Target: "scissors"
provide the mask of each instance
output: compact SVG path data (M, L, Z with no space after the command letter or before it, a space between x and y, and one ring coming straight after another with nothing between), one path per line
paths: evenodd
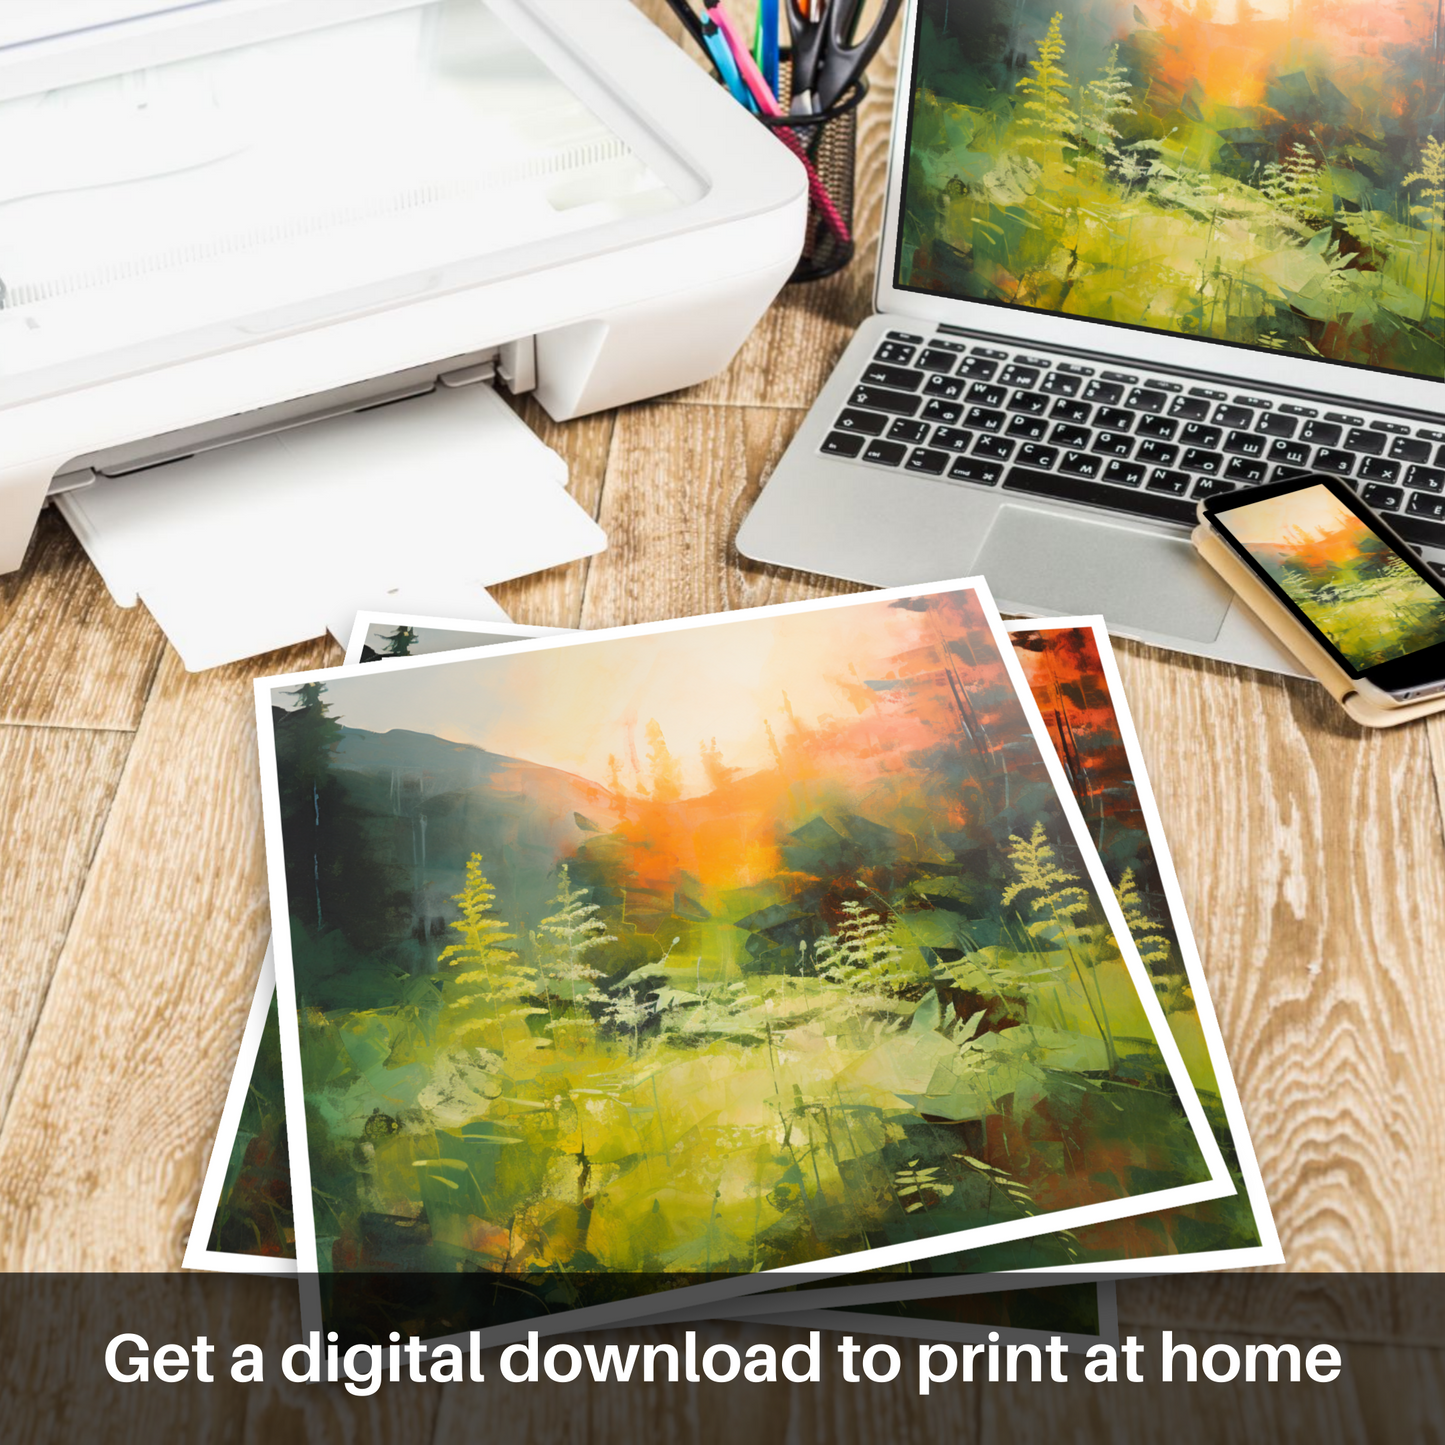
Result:
M826 111L860 76L882 44L900 8L902 0L884 0L873 25L861 40L855 37L865 0L787 0L788 21L792 40L793 97L790 109L793 114Z

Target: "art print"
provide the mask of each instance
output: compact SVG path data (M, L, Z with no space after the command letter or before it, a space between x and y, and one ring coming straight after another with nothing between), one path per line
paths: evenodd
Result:
M961 1239L996 1241L1224 1192L1219 1158L1095 858L999 640L989 602L966 585L928 597L916 589L552 645L258 685L274 736L269 814L277 913L291 907L281 966L283 1044L314 1123L305 1161L325 1226L297 1217L301 1259L320 1244L333 1271L461 1268L555 1295L560 1275L651 1287L726 1273L730 1290L768 1287L765 1269L854 1269L919 1257ZM1001 1027L937 951L941 912L963 921L968 958L1011 959L1014 1027ZM1074 1154L1118 1145L1107 1169L1086 1172ZM691 758L668 745L708 720ZM526 762L504 746L525 739Z

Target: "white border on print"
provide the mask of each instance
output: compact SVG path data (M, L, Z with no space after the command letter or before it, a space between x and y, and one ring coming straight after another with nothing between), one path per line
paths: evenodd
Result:
M676 1289L668 1302L681 1307L773 1289L795 1277L850 1275L912 1261L1230 1195L1234 1186L1100 861L984 578L974 577L729 612L701 618L685 618L393 660L386 674L645 635L711 628L768 617L873 604L914 597L972 592L978 601L1081 856L1141 1002L1208 1171L1208 1178L1195 1183L943 1235ZM311 1201L309 1145L297 1150L295 1140L306 1140L302 1077L290 932L287 926L275 935L283 1071L291 1150L292 1188L303 1327L322 1329L316 1238ZM266 848L272 918L288 918L271 694L304 683L376 676L372 666L355 664L254 680ZM658 1313L658 1293L480 1331L483 1347L514 1340L527 1326L547 1334Z
M1283 1264L1285 1259L1197 945L1109 635L1106 620L1100 614L1068 618L1006 622L1005 632L1089 630L1096 644L1170 914L1234 1148L1260 1241L1257 1246L1209 1251L1170 1257L1171 1270L1199 1271ZM1110 1275L1158 1273L1159 1259L1142 1258L1111 1266ZM1082 1273L1086 1267L1077 1265L1028 1271L1032 1275Z
M1044 1347L1053 1339L1059 1339L1073 1352L1085 1352L1091 1347L1103 1343L1117 1350L1119 1339L1116 1287L1112 1280L1095 1281L1098 1305L1099 1333L1092 1335L956 1321L900 1318L822 1308L802 1312L748 1316L744 1322L798 1329L813 1329L834 1332L854 1332L870 1336L889 1336L926 1341L1003 1345L1029 1343ZM1022 1287L1038 1287L1036 1279Z
M296 1273L295 1260L210 1249L209 1241L239 1129L242 1110L253 1075L264 1027L275 990L274 946L268 943L245 1025L234 1070L204 1178L182 1265L189 1269L289 1278Z
M510 640L516 640L572 631L572 629L533 626L512 622L498 605L496 619L456 619L377 611L358 611L346 644L343 666L361 665L361 653L371 626L403 625L456 632L484 633ZM402 660L388 657L386 663Z

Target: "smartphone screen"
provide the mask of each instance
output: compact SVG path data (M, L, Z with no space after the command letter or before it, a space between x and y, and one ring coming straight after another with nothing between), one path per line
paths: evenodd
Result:
M1210 499L1204 513L1235 551L1330 652L1352 678L1363 678L1399 697L1445 681L1445 587L1382 519L1363 505L1344 481L1314 476Z

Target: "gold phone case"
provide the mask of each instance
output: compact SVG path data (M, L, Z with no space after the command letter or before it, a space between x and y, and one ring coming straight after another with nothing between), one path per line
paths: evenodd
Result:
M1445 711L1445 696L1391 706L1381 705L1360 695L1355 681L1344 672L1305 627L1296 620L1207 523L1200 522L1192 533L1192 542L1202 558L1213 567L1259 619L1320 683L1339 701L1352 719L1367 727L1390 727Z

